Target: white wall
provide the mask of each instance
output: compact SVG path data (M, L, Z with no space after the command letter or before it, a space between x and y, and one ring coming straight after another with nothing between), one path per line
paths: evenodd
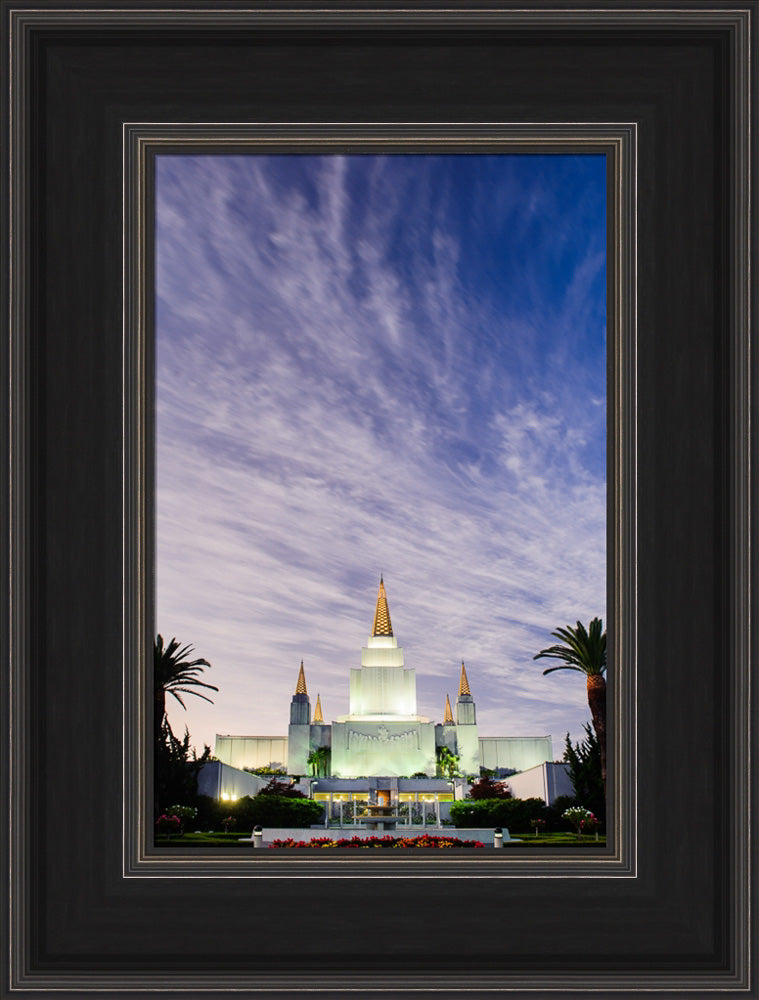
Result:
M549 806L558 797L564 795L574 796L574 791L566 765L549 762L544 763L509 777L505 782L515 798L524 799L535 797L543 799Z
M225 797L231 800L240 798L246 795L253 797L268 783L269 778L256 776L244 771L233 768L219 761L210 761L201 768L198 777L198 794L210 796L218 800Z
M483 766L480 755L480 746L477 725L464 725L456 726L456 745L459 758L458 768L464 776L472 775L479 776L480 767Z
M479 737L481 766L488 769L512 768L518 771L523 771L553 759L552 740L551 735L538 737Z
M310 725L291 725L288 728L287 753L287 769L290 774L306 775L309 769L308 758L310 751Z
M288 737L217 735L216 735L214 756L224 763L236 768L272 766L286 768L288 757Z
M343 723L335 722L332 727L331 771L337 777L410 775L422 771L428 774L434 774L436 765L434 723L406 722L383 722L379 723L355 721Z
M359 718L363 716L384 715L412 718L416 717L416 683L415 670L393 665L388 666L379 665L351 669L350 682L350 718ZM372 653L400 653L400 650L371 650Z

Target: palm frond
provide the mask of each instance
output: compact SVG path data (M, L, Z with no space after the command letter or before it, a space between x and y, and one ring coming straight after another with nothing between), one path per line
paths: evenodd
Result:
M183 700L177 692L173 689L169 689L169 693L171 693L182 706L186 711L186 706Z
M213 704L212 699L199 692L190 689L182 688L175 689L174 687L168 690L185 708L184 703L177 692L180 692L186 694L191 694ZM214 690L218 690L216 687Z
M202 681L191 673L185 671L170 677L166 682L164 686L166 690L178 684L187 684L193 686L200 686L219 691L217 687L206 682Z
M543 675L545 675L555 671L567 669L568 670L573 670L578 672L585 673L585 671L580 668L581 667L568 665L559 666L548 668L543 671Z
M190 644L182 646L174 637L166 645L161 634L157 634L154 646L154 687L157 694L171 693L186 710L185 703L178 693L190 694L212 703L210 698L193 689L201 687L218 692L218 687L200 679L199 675L205 667L211 668L211 664L204 658L188 659L195 648Z
M597 617L591 621L588 629L578 620L576 627L558 628L551 633L553 637L562 641L566 645L555 645L542 650L532 658L536 659L546 657L556 658L564 661L565 667L548 668L543 674L559 669L576 669L589 676L603 674L606 669L606 634L603 630L602 620Z

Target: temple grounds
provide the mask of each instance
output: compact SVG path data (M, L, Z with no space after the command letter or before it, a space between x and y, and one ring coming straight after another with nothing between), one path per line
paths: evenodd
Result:
M597 841L593 834L585 835L578 839L574 833L562 831L535 836L531 833L521 834L504 842L504 850L517 851L555 847L568 848L602 848L606 846L606 837L600 833ZM238 832L192 832L179 837L174 836L170 838L160 835L156 836L156 846L172 848L195 848L224 847L246 851L253 849L253 841L248 838L241 839ZM319 830L266 831L265 845L274 839L287 839L273 834L287 833L299 841L307 839L305 835L311 833L316 837L350 838L356 835L356 831L352 829L341 830L320 828ZM489 846L493 847L493 830L430 830L429 834L433 836L451 836L463 834L470 835ZM422 831L398 831L399 836L419 835Z

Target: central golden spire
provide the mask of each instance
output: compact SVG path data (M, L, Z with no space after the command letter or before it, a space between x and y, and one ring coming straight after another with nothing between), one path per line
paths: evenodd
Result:
M471 696L471 693L467 676L463 660L462 659L459 692L459 696Z
M303 660L301 660L299 673L296 685L295 694L307 694L306 684L303 664Z
M377 599L372 632L372 636L393 636L392 628L384 585L383 577L381 576Z

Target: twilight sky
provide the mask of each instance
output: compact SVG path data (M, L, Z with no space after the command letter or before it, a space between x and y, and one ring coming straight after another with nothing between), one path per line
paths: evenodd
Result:
M301 657L313 708L319 691L326 721L348 712L348 678L370 631L380 572L384 577L394 632L416 674L419 713L441 722L446 692L455 700L461 659L465 659L481 735L552 735L558 759L567 730L578 740L589 716L583 676L569 671L541 675L557 661L532 660L556 627L606 614L606 380L605 163L602 155L160 156L157 162L157 516L156 627L167 640L174 635L212 663L204 678L220 688L213 705L187 695L187 711L168 698L169 721L180 735L186 723L198 750L221 734L285 735Z

